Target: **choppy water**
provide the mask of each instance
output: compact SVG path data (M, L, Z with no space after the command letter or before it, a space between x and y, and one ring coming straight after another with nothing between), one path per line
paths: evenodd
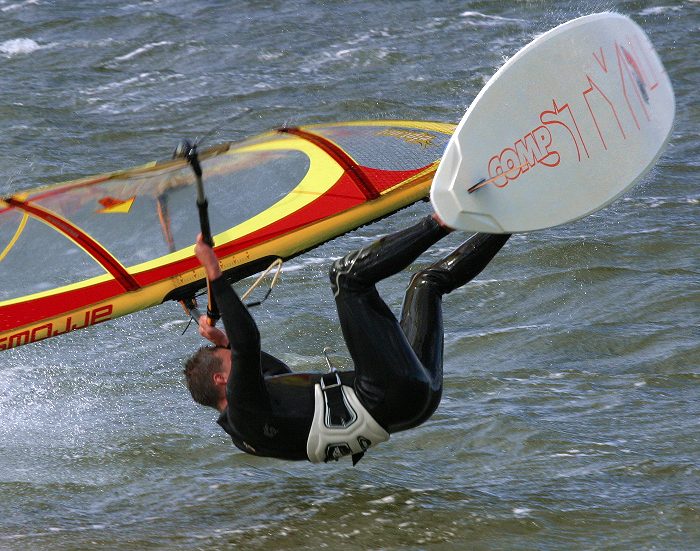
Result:
M211 141L245 136L280 125L369 118L413 118L456 122L486 80L508 57L537 34L574 16L610 9L630 15L649 33L670 73L677 95L677 122L670 147L642 186L608 209L571 226L514 238L479 280L446 299L445 398L435 417L419 429L394 436L353 469L348 463L321 467L250 457L236 451L214 422L214 414L192 404L182 383L180 361L200 343L193 330L180 337L184 324L179 307L171 304L0 355L0 549L505 549L700 549L700 390L698 224L700 3L696 1L495 2L477 1L219 1L0 0L0 122L5 140L0 150L0 193L167 157L179 139L214 131ZM333 344L346 365L326 276L327 260L420 217L429 207L421 204L296 259L286 271L281 286L258 313L266 347L300 370L320 369L322 347ZM380 289L397 309L408 275L387 280ZM422 266L459 242L454 234L418 262Z

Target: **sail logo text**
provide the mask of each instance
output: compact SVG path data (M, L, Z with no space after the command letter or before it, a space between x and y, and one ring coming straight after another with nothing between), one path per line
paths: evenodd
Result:
M412 130L398 129L385 129L376 133L377 136L387 136L399 139L409 144L415 144L424 149L435 145L434 143L435 136L429 133Z
M0 338L0 351L10 349L22 345L38 341L50 337L56 336L99 323L111 319L113 308L111 304L86 311L81 315L75 316L68 316L56 323L52 322L48 322L33 328L23 330L9 336Z

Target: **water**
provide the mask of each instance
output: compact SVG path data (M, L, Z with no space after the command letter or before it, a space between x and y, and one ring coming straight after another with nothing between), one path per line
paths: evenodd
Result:
M700 549L700 406L698 191L699 2L493 2L476 1L316 2L304 1L87 1L0 0L0 109L4 138L0 154L0 194L167 157L180 138L211 134L210 142L246 136L280 125L371 118L399 118L456 121L491 74L513 53L536 35L574 16L610 9L630 15L649 33L670 73L677 95L677 119L671 145L645 183L608 209L574 225L514 238L478 280L446 299L445 397L435 417L417 430L396 435L357 465L314 466L252 457L237 452L214 422L214 414L192 404L182 383L181 362L200 342L193 330L180 337L185 324L178 306L169 304L95 327L1 354L0 363L0 549L445 549ZM266 347L300 370L321 369L323 346L338 348L338 362L348 366L326 278L328 259L419 218L429 207L420 204L292 261L272 298L257 313ZM380 292L398 309L408 273L383 283ZM419 260L416 270L458 244L454 234Z

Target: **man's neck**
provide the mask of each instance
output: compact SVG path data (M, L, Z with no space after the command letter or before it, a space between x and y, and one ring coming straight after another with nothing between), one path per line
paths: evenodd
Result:
M218 401L216 408L220 413L223 413L226 409L228 404L227 403L227 398L223 398Z

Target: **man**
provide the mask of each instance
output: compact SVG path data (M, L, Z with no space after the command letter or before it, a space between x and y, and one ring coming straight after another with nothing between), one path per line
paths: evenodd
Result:
M218 422L241 450L252 454L292 460L326 461L349 455L357 462L368 448L388 439L390 434L415 427L429 418L438 406L442 393L443 333L441 302L442 296L465 284L479 274L505 243L510 235L476 234L449 255L413 277L406 293L400 323L393 315L374 287L377 282L405 269L422 253L451 231L434 215L422 219L418 224L385 237L336 261L329 272L344 338L354 363L354 371L325 374L293 373L280 361L260 350L260 336L256 324L230 285L224 280L214 251L198 237L195 253L205 269L213 296L221 314L225 332L200 321L200 334L215 345L204 347L187 360L185 372L194 401L216 408L221 413Z

